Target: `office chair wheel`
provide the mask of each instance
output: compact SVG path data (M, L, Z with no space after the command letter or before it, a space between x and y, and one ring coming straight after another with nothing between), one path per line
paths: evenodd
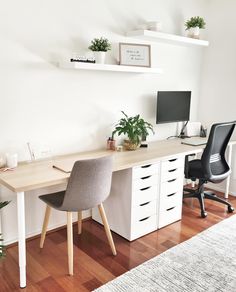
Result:
M202 218L206 218L207 216L207 212L203 211L202 213L201 211L201 216Z
M228 212L231 213L235 210L234 209L232 206L228 206Z

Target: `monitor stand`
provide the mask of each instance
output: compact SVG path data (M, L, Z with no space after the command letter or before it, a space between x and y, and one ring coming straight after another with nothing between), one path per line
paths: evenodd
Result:
M191 138L189 136L185 135L185 129L189 121L186 121L183 125L181 129L180 134L179 133L178 138L182 139L189 138Z

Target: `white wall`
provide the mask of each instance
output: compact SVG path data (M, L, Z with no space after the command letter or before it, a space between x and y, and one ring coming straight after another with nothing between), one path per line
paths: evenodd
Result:
M199 114L200 120L209 128L212 123L217 122L229 121L236 120L236 84L235 80L236 74L236 59L235 55L236 49L236 41L235 37L236 33L236 20L235 16L236 6L236 1L232 0L225 1L223 0L211 0L209 9L210 13L208 19L207 26L209 33L210 46L205 52L201 88ZM232 165L233 173L231 179L230 192L236 196L236 155L235 148L233 152ZM236 138L236 130L233 137ZM223 190L223 184L219 187Z
M0 74L1 78L0 95L0 154L12 150L18 152L20 160L29 160L26 144L29 140L36 149L50 149L53 155L105 147L105 142L122 110L131 115L139 113L150 122L155 124L156 91L161 90L193 90L191 116L193 121L197 119L197 113L202 54L202 49L158 43L152 43L152 65L163 67L163 75L143 75L63 70L55 66L55 62L62 61L72 56L72 52L86 53L90 40L95 37L105 36L112 42L113 48L109 58L110 62L116 62L118 42L141 42L124 37L126 31L134 29L138 23L150 20L162 20L164 32L184 34L184 21L194 15L206 16L207 0L142 0L130 1L92 0L60 1L31 0L13 1L1 1L0 22ZM11 204L3 210L3 232L7 243L14 241L17 235L16 220L16 203L14 194L2 187L0 199L12 199ZM35 192L31 192L26 195L27 225L27 234L34 234L40 231L44 209ZM175 134L176 124L155 126L156 135L149 139L160 139ZM50 227L65 223L64 215L54 211Z

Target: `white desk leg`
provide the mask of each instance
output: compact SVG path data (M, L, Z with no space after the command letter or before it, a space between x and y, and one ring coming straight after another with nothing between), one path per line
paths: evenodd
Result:
M26 285L26 253L25 234L25 207L24 196L24 192L18 192L17 195L17 206L18 226L18 249L19 259L20 279L20 287L25 289Z
M230 145L232 144L228 145L228 157L227 161L229 166L231 167L232 153L232 145ZM223 196L227 199L228 198L229 190L230 181L230 177L229 175L226 181L226 182L225 196Z

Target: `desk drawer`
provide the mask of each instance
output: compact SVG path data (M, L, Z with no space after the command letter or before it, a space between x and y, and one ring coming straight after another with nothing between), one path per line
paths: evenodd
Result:
M161 174L164 171L165 172L169 170L172 170L178 168L184 167L184 157L181 156L181 157L170 158L170 159L162 161L161 164Z
M163 197L161 196L165 195L177 192L178 191L183 191L183 179L181 176L181 178L169 180L169 181L161 183L160 193L160 197Z
M154 200L156 200L158 196L158 190L157 185L153 185L155 186L151 186L139 189L134 191L132 197L132 206L134 207L147 202Z
M166 209L178 206L182 206L183 193L181 192L175 192L170 194L162 195L160 199L160 206L159 208L160 212L165 211Z
M139 190L144 188L149 187L156 185L157 185L158 181L158 175L147 175L149 176L145 176L135 180L134 179L132 183L133 185L133 190Z
M132 220L138 221L139 220L148 217L157 213L157 200L152 200L154 201L148 201L145 203L141 204L136 207L132 209Z
M182 210L182 206L173 206L168 208L167 208L164 210L160 210L159 217L159 228L161 228L165 226L181 219Z
M134 167L133 170L133 179L135 179L151 175L156 174L158 174L159 164L157 163L155 164L148 164L140 166Z
M168 170L162 172L161 175L161 182L164 182L179 178L183 178L184 176L184 168L180 167L181 168L175 168Z
M133 220L131 229L131 233L130 240L133 240L137 238L147 234L156 230L157 230L157 218L156 213L155 215L144 217L138 220Z

